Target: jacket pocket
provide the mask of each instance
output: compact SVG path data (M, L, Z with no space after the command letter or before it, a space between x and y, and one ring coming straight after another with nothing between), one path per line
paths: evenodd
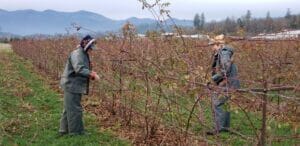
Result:
M86 93L87 91L87 80L89 79L80 76L76 76L78 77L75 77L72 83L71 88L72 89L74 93Z

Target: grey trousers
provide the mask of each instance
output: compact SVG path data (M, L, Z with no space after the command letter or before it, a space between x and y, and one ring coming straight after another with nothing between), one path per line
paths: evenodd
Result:
M222 108L223 106L230 97L225 96L218 98L218 94L217 93L213 93L212 99L213 105L214 114L215 130L219 131L222 130L226 130L230 128L230 112L224 111Z
M67 92L69 91L64 91L64 108L62 116L60 122L60 127L59 132L63 133L76 134L83 134L84 130L82 118L82 111L81 100L82 94Z

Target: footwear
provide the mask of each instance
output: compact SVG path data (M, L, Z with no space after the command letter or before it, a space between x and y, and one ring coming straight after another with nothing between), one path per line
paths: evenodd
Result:
M207 135L215 135L222 132L228 132L230 131L226 128L222 128L221 130L217 131L213 130L209 131L206 132Z
M59 138L68 134L67 132L58 132L57 136L55 137L58 138Z
M218 133L215 131L208 131L207 130L206 135L216 135Z
M82 132L80 135L88 136L92 134L88 132Z
M229 132L228 128L221 128L223 129L219 130L219 134L221 132Z
M84 131L83 132L75 133L70 133L71 136L87 136L92 135L88 132Z

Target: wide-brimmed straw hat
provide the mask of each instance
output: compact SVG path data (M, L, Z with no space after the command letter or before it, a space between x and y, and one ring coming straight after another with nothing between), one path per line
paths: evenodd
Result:
M209 41L208 45L220 44L224 44L225 42L225 38L224 34L220 34L222 35L215 36L214 38L209 39Z

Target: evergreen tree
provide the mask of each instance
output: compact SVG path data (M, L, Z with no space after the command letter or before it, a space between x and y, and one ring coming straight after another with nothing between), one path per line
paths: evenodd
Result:
M274 31L273 20L270 15L270 12L268 11L266 16L265 25L265 31L269 33L269 32L273 32Z
M194 18L194 22L193 20L194 24L194 28L198 31L200 30L200 17L198 13L197 13Z
M237 23L240 28L244 28L244 24L245 25L242 19L240 18L238 18L237 21Z
M297 16L296 15L292 15L289 22L289 27L292 29L297 29Z
M251 32L251 11L249 10L247 10L247 12L245 16L245 28L247 32Z
M285 16L286 19L290 19L291 17L291 12L289 7L287 10L287 12Z
M201 13L200 22L200 30L204 30L205 21L205 17L203 12Z

